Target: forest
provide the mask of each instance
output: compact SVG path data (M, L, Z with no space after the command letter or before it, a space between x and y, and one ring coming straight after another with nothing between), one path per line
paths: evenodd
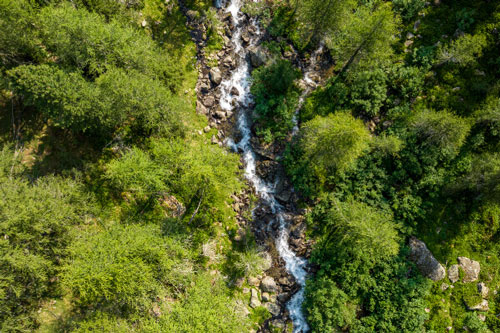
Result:
M0 0L0 332L500 332L500 14L500 2L493 0L81 0ZM307 275L303 286L279 250L277 232L290 232L289 246L307 261ZM303 302L298 306L305 323L299 331L292 305L296 291L303 290ZM249 113L249 143L243 144L242 118ZM294 216L283 228L275 226L282 216ZM272 183L270 194L260 188ZM238 70L248 70L248 79Z

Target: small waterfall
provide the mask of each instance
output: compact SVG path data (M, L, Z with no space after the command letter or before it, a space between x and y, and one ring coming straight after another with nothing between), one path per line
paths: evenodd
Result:
M296 256L289 246L288 241L289 233L283 207L276 199L274 195L275 184L268 183L256 174L256 156L250 141L252 137L251 128L251 107L252 97L250 93L250 65L247 60L247 52L242 43L241 36L243 27L242 22L244 16L239 13L244 0L231 0L225 11L231 13L236 30L233 34L232 39L235 55L239 59L239 64L230 77L221 83L221 90L220 107L225 110L233 110L237 104L239 109L237 127L242 137L240 141L236 143L232 139L227 139L226 144L236 151L241 152L245 163L245 176L251 183L264 204L270 208L279 224L279 235L276 241L277 250L285 262L287 271L294 276L301 288L291 299L287 305L294 327L294 332L307 332L309 328L302 311L302 305L304 298L304 290L307 272L306 271L307 261ZM309 87L313 87L314 83L309 77L310 71L306 69L304 80ZM257 32L255 35L259 36L258 25L256 21L251 22ZM239 91L237 95L230 94L233 87ZM305 96L310 90L305 90L300 102L303 103ZM220 0L216 4L223 7L226 1ZM255 44L257 40L253 37L249 44ZM294 118L296 123L297 113Z

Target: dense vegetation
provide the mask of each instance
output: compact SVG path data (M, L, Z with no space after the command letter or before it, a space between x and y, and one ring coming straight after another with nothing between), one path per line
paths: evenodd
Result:
M422 276L408 257L408 236L415 236L423 240L441 263L448 266L457 262L457 256L466 256L481 262L480 280L494 292L498 287L498 231L499 211L498 130L500 57L499 52L500 5L494 1L435 1L430 3L422 0L364 1L302 0L249 6L249 12L258 14L276 43L268 51L285 54L291 44L305 59L323 44L328 54L330 68L323 68L325 83L309 95L300 112L300 132L291 140L283 159L288 175L303 198L303 206L308 209L309 236L316 241L311 259L318 272L308 280L304 309L313 331L391 332L498 331L500 327L496 291L488 296L490 310L485 312L469 311L467 305L471 299L480 300L476 284L455 283L452 289L447 287L448 279L433 283ZM257 98L257 109L269 108L273 103ZM266 85L281 85L270 76ZM262 69L258 72L255 84L259 84ZM260 135L267 141L269 134Z
M209 143L210 133L199 135L197 130L206 126L206 118L195 114L196 50L185 24L186 20L177 3L152 0L130 1L99 0L95 1L58 1L0 0L0 105L1 109L0 192L0 332L54 331L111 332L149 331L191 332L196 331L228 332L249 331L251 323L239 294L229 287L232 278L248 272L239 272L223 279L221 272L261 257L255 249L234 251L228 235L234 232L235 222L231 196L243 188L238 156ZM204 16L211 13L209 2L193 1L187 4Z
M203 132L207 119L195 113L196 53L179 2L154 0L0 0L0 332L58 331L151 332L247 332L269 314L260 306L247 315L240 290L232 283L239 277L259 274L263 260L250 238L243 244L230 241L236 230L232 198L244 188L238 155L209 142L215 130ZM267 62L252 72L255 132L264 144L287 145L281 160L304 208L312 252L310 260L314 272L307 281L304 311L313 332L499 332L500 234L500 7L499 1L349 0L289 0L250 2L244 11L259 18L266 41ZM473 311L467 306L482 299L475 283L450 282L448 277L436 283L424 277L409 259L408 238L414 236L424 241L438 260L448 268L461 255L481 262L480 280L489 288L489 311ZM320 86L308 95L298 113L299 133L291 137L301 93L300 70L286 53L305 59L323 46L325 62ZM180 2L208 22L206 52L219 52L222 37L212 1L193 0Z

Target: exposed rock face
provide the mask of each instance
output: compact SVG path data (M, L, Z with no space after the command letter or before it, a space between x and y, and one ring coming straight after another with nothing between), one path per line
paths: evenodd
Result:
M460 266L463 270L465 274L463 281L465 283L469 282L473 282L477 280L479 276L480 270L480 266L479 262L470 259L466 257L458 257L458 261Z
M422 275L426 276L434 281L439 281L445 277L445 269L435 258L430 251L423 242L414 237L411 237L409 243L410 248L411 250L410 255L410 259L416 264L420 271Z
M457 282L459 279L459 265L455 265L457 264L453 265L448 269L448 276L449 280L453 283Z
M261 282L260 286L262 291L267 292L276 292L278 291L278 287L275 281L272 277L266 276Z

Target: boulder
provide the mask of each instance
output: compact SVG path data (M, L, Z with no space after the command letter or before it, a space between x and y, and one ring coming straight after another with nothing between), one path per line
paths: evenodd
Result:
M448 270L448 276L449 280L453 283L457 282L459 279L459 266L457 265L452 265Z
M463 270L465 275L463 279L464 283L477 281L476 280L478 279L480 271L480 266L479 262L470 259L466 257L458 257L458 262L460 266Z
M215 104L215 98L212 96L208 96L203 100L203 104L207 107L213 107Z
M240 95L239 90L235 87L233 86L230 91L230 94L233 96L238 96Z
M222 75L219 69L217 68L212 68L209 73L209 76L212 83L217 86L218 85L221 83L222 79Z
M485 285L486 284L482 282L477 284L478 292L479 292L483 298L487 298L489 293L489 288Z
M259 299L257 290L253 289L251 289L250 307L255 308L262 305Z
M279 291L278 290L278 286L275 281L272 277L267 276L261 281L260 286L261 290L265 292L271 292L271 293Z
M269 302L270 300L270 294L266 292L263 292L261 296L263 302Z
M437 260L432 254L430 250L426 247L425 243L421 241L414 237L411 237L409 242L410 250L410 258L416 265L420 271L422 275L427 277L434 281L438 281L444 278L446 273L445 269Z
M258 286L260 282L258 278L253 277L249 277L248 279L248 283L250 286L254 286L256 287Z
M276 317L277 316L280 314L281 310L279 306L273 303L267 303L265 306L272 315Z
M468 306L468 309L474 311L489 311L489 304L487 300L483 299L479 304L472 306Z
M261 47L255 46L253 46L248 48L248 52L252 66L255 68L259 67L265 64L267 60L267 56L265 52L263 51Z

